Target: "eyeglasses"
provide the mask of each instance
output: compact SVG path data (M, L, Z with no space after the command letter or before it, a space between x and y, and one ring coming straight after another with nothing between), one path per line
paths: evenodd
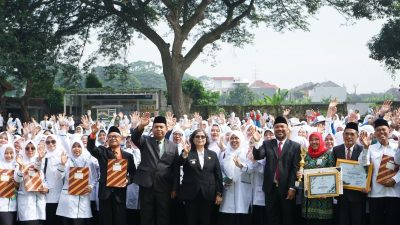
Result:
M26 152L27 151L31 150L35 150L35 147L25 147Z
M109 138L107 139L116 139L121 136L115 135L111 135L107 137Z
M182 136L182 134L180 133L173 133L174 136Z
M51 144L54 144L52 145L56 144L56 141L54 140L50 140L52 141L48 141L44 142L48 145Z
M204 135L197 135L193 138L202 139L206 139L206 136Z

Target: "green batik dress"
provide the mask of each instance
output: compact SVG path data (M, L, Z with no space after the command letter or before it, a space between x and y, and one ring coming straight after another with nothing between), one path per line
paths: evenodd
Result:
M333 198L317 198L309 199L305 198L302 207L302 217L309 219L333 219ZM317 158L313 159L307 154L305 158L305 164L304 169L311 169L320 168L331 167L335 166L334 161L333 155L331 151L328 151L323 154ZM308 206L306 205L308 200Z

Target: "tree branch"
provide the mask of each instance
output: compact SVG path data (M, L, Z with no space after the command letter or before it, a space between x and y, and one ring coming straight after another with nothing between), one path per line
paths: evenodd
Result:
M204 34L192 47L189 52L185 55L183 64L182 65L182 70L186 72L186 69L190 67L190 66L199 55L207 44L213 43L215 41L221 38L221 35L226 31L238 25L241 20L245 17L248 16L253 8L255 0L251 0L250 3L246 9L246 10L232 20L228 20L228 16L227 18L224 22L213 30L208 33Z
M195 25L199 23L198 22L204 19L204 12L207 7L212 1L213 0L202 0L198 7L196 8L194 13L182 26L182 32L183 38L187 39L186 38L188 34Z

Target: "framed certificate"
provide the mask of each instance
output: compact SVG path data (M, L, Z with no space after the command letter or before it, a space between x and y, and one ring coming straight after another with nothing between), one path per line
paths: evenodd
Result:
M366 167L359 165L358 161L349 160L341 159L337 159L337 161L336 166L341 168L342 176L343 188L346 189L362 191L364 189L368 191L370 190L371 181L372 175L372 170L373 168L371 163L371 165Z
M308 173L307 176L307 181L306 185L308 186L307 191L307 198L313 198L330 197L339 196L340 194L340 172L338 171L333 171L331 172L326 172Z

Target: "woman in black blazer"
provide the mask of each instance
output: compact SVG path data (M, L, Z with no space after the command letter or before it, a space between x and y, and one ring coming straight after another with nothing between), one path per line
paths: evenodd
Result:
M221 170L217 154L207 148L209 143L208 136L204 130L198 129L192 133L189 139L190 145L190 149L186 146L179 158L179 164L183 166L183 177L182 184L179 191L179 196L185 203L185 207L187 215L187 225L210 225L210 219L213 202L218 205L222 202L222 197L223 187Z

